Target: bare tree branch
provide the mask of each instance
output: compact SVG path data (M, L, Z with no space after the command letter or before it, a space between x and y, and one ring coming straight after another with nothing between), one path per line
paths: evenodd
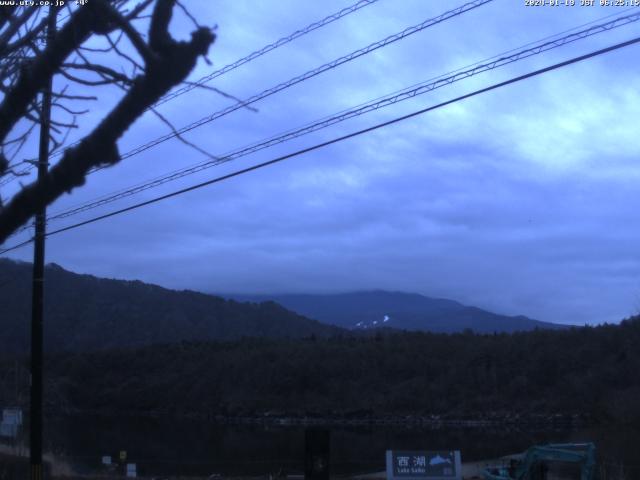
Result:
M36 58L33 63L24 69L15 85L7 92L0 107L0 141L4 139L17 122L24 114L28 106L33 100L49 78L57 72L65 59L95 31L100 31L104 29L104 19L108 6L106 0L94 0L83 7L75 11L68 23L55 36L53 40L43 53Z
M56 92L52 93L53 98L58 98L70 100L81 100L85 101L90 100L95 100L99 99L95 96L79 95L70 95L62 93L57 93Z
M138 4L132 11L126 14L126 19L130 21L139 18L140 13L141 13L154 1L152 0L144 0Z
M59 108L72 115L81 115L85 114L89 112L89 109L81 110L73 110L66 106L62 104L57 102L53 102L51 107L55 107Z
M197 20L182 3L178 0L176 0L178 6L187 17L188 18L189 18L196 28L201 28L201 26Z
M30 7L25 9L21 15L17 16L12 15L8 17L8 21L9 25L5 31L0 35L0 55L4 54L7 46L12 38L17 34L19 30L37 10L35 6Z
M131 63L133 67L133 75L137 74L138 70L143 71L145 68L128 55L120 50L118 47L119 39L114 42L108 34L106 38L110 45L112 50L115 51L118 55ZM122 31L121 34L122 37Z
M155 54L144 41L138 31L133 28L129 21L124 17L114 8L110 8L109 11L111 18L116 25L126 34L132 44L147 64L153 62Z
M0 47L0 55L6 55L19 49L30 44L39 34L43 32L47 24L47 18L43 18L40 22L39 25L28 31L26 35L20 38L14 42L7 45L4 48Z
M93 131L76 145L67 149L60 160L43 179L22 188L0 212L0 243L27 221L39 209L49 204L66 192L84 184L87 173L93 168L114 165L120 160L117 141L144 112L172 88L182 82L194 67L198 58L206 54L215 37L209 28L200 28L193 32L190 42L177 42L170 35L168 29L175 0L157 0L153 11L148 46L153 53L146 61L144 72L132 80L131 87L120 101ZM110 5L105 5L103 0L92 0L93 9L90 13L80 14L91 10L83 7L75 12L69 23L73 23L77 32L71 35L68 23L60 32L52 43L34 63L9 92L0 106L0 138L4 138L16 121L23 117L43 81L33 78L35 71L45 75L53 75L63 64L66 57L80 46L91 33L97 31L106 35L111 23L105 23L104 18L113 18ZM78 96L59 93L53 98L73 98ZM22 115L14 113L7 108L12 104ZM104 14L101 20L96 19L97 10Z
M175 0L158 0L152 15L149 32L149 44L152 50L159 53L170 47L173 41L172 40L169 33L169 25L172 15Z
M169 120L154 108L150 106L150 110L164 123L171 129L176 138L184 144L204 155L208 158L212 160L218 160L221 158L214 155L200 147L194 143L186 139L175 127Z
M224 97L234 101L239 104L244 104L243 107L255 113L259 112L258 109L250 105L245 105L246 102L235 96L226 92L215 87L199 83L188 81L184 81L183 84L195 86L197 88L201 88L212 91Z
M116 71L108 67L101 65L89 63L85 58L85 64L67 63L63 64L63 68L69 68L90 71L109 77L114 81L120 82L124 84L131 84L132 80L127 76Z

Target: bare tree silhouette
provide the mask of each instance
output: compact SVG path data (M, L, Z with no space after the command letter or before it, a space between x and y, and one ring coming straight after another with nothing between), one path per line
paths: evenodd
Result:
M54 75L66 81L55 83L52 106L55 114L51 119L50 150L61 154L44 179L23 186L4 204L0 198L0 244L33 216L38 209L50 204L62 195L84 184L86 176L92 168L116 165L120 159L117 142L137 119L173 87L183 82L194 67L199 57L206 55L215 38L212 29L199 26L194 17L176 0L143 0L134 6L128 1L91 0L84 5L60 11L54 9L48 14L60 16L58 29L45 44L47 12L37 7L0 7L0 91L2 95L0 106L0 186L25 173L27 159L16 161L17 156L42 120L40 93ZM123 92L118 102L87 135L71 145L65 145L69 132L78 127L77 117L89 111L86 104L97 99L91 90L103 85L117 85ZM176 5L196 26L189 41L176 41L168 31ZM97 47L95 39L100 39L105 46ZM144 33L139 25L148 25L148 31Z

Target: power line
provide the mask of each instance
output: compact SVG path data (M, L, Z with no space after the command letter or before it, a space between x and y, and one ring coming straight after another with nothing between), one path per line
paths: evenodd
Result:
M137 147L121 155L121 160L131 157L155 146L215 120L293 86L384 47L438 24L493 1L494 0L475 0L413 26L368 45L288 80L252 96L243 102L231 105L208 116L200 119L192 123Z
M204 76L198 80L164 96L153 105L158 106L171 100L207 83L212 80L264 55L301 37L311 32L329 24L374 3L380 0L359 0L354 4L311 24L273 42L209 74ZM8 184L15 180L17 176L12 176L0 182L0 187ZM35 167L31 165L17 173L19 176L26 174ZM68 14L60 20L68 18L71 14ZM62 151L59 151L55 156L61 155ZM71 147L80 142L76 142L69 147Z
M640 43L640 36L632 39L567 60L491 85L437 104L385 122L305 148L250 167L246 168L203 182L142 202L55 230L48 232L47 236L54 235L140 208L170 198L242 175L319 149L355 137L383 128L466 99L552 71L635 44ZM14 250L33 241L29 240L19 245L0 251L1 254Z
M261 48L238 60L204 76L192 84L183 86L183 87L171 93L166 95L154 104L157 106L169 101L202 85L247 63L298 38L304 35L333 22L362 8L377 2L379 0L361 0L354 4L292 33L290 35L283 37L272 43Z
M436 77L435 81L428 81L377 99L307 125L250 145L228 153L216 160L203 162L171 173L100 198L51 216L48 221L66 218L79 213L96 208L178 179L239 158L269 147L285 142L347 120L432 91L478 74L495 69L603 32L640 20L640 12L612 20L552 41L546 42L518 51L509 56L493 57L492 61L485 63L476 63L469 69L456 71L452 75Z
M0 251L0 255L16 250L33 242L33 238L32 238L18 244Z
M500 53L488 58L483 59L471 64L440 75L419 83L394 92L385 96L379 97L371 101L360 104L350 109L346 109L315 121L317 123L330 119L334 116L346 113L353 109L363 107L369 104L423 85L432 81L444 78L490 61L500 58L528 47L533 46L552 39L556 39L562 35L596 23L619 14L620 12L616 12L585 23L543 38ZM185 169L179 169L123 189L98 197L92 201L76 204L80 207L96 201L111 197L122 192L126 192L130 189L144 186L148 183L178 174L184 171L202 166L210 166L211 162L207 162L194 165ZM295 129L290 129L276 136L270 137L269 141L298 130L312 125L315 123L310 123L302 127ZM627 17L620 17L610 23L615 23L627 19L631 19L635 16L631 15ZM617 25L607 28L607 24L603 24L593 28L603 27L609 29L623 25ZM625 13L632 10L639 10L636 8L632 7L624 10L621 13ZM262 142L255 142L249 145L255 145ZM224 154L227 156L234 152ZM593 34L601 32L593 32Z
M121 155L122 160L132 156L170 139L206 124L214 120L285 89L367 54L435 25L491 2L494 0L474 0L415 25L346 55L275 86L251 97L246 101L235 104L173 132L165 135ZM99 171L102 167L90 170L89 174ZM24 227L16 232L23 231ZM0 182L0 187L4 185Z
M495 0L474 0L437 16L373 43L307 72L252 96L246 100L227 107L181 128L166 134L126 152L120 156L121 160L126 159L192 130L277 93L351 61L355 59L440 23ZM12 177L0 183L0 187L14 180L16 177ZM100 167L90 170L89 174L100 170L105 167ZM30 166L17 174L28 173Z

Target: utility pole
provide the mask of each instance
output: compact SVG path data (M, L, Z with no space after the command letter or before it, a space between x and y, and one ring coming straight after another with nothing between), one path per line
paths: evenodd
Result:
M42 450L43 440L43 314L44 270L46 223L46 208L44 202L35 216L35 227L32 297L31 340L31 373L30 396L30 452L31 480L43 480ZM47 82L42 93L42 106L41 110L38 166L38 183L45 183L48 167L53 74ZM50 44L55 33L57 11L56 7L50 6L48 14L47 39L47 45Z

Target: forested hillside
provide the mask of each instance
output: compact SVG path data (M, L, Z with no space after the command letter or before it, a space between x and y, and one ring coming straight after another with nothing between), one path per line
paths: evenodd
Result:
M320 336L337 334L340 329L307 319L272 302L257 304L242 303L192 291L176 291L137 281L127 281L98 278L90 275L79 275L52 264L45 268L45 349L49 351L73 350L78 351L137 346L188 340L231 340L246 336L295 338L314 334ZM7 352L28 352L31 303L31 264L0 259L0 323L2 330L0 337L0 350Z
M349 337L311 338L296 340L247 339L233 342L195 342L84 354L64 354L51 357L47 362L47 400L50 411L86 410L107 412L194 414L207 416L226 415L263 415L268 412L280 415L330 415L361 414L379 416L389 415L504 416L560 413L585 415L598 421L640 423L640 317L615 325L498 335L401 333L362 338ZM13 366L5 362L5 372Z

